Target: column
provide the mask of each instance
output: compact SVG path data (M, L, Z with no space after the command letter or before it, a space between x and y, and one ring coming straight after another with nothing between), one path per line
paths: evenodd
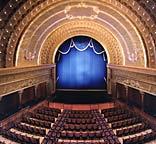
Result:
M37 93L38 95L37 91L38 85L35 85L35 101L39 100L38 99L38 96Z
M128 105L128 86L126 85L124 85L125 89L125 96L126 102Z
M19 90L21 91L18 91L19 97L19 103L20 107L18 108L21 108L22 102L22 98L23 90Z
M144 110L144 100L145 92L141 91L140 91L141 97L141 108L143 112Z

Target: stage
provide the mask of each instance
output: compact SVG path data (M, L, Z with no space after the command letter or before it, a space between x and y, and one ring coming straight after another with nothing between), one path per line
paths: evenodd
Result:
M63 91L57 90L49 99L50 102L58 103L71 104L96 104L112 102L112 98L108 95L106 91L99 91L101 90L97 91L98 90L94 91L95 90L89 91L81 91L83 90L79 91L78 90L76 91Z

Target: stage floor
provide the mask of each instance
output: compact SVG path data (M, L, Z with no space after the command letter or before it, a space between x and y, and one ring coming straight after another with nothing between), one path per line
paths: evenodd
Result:
M99 103L97 104L103 103L112 102L112 98L106 93L108 92L102 91L56 91L56 93L51 96L49 100L51 102L59 103L70 104L95 104Z

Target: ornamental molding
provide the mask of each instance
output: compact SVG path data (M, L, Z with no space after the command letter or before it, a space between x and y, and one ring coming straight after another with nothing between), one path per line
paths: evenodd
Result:
M139 90L145 92L152 94L155 96L156 96L156 71L155 69L145 68L147 69L141 68L129 67L123 66L109 65L108 67L110 72L109 75L111 78L113 83L119 83Z
M40 57L40 63L42 64L55 63L55 56L56 52L61 44L66 40L74 36L83 35L91 37L98 41L105 49L108 58L108 62L114 64L123 64L123 57L122 49L119 43L116 39L110 32L100 25L99 24L92 21L86 20L81 20L83 21L78 20L74 20L74 21L69 22L62 25L57 29L54 30L47 39L44 43L41 49L39 59Z
M75 19L76 18L82 20L87 18L92 20L97 18L99 13L100 13L100 10L98 6L92 6L87 4L83 2L79 3L75 5L69 5L65 7L64 12L67 18L71 20L71 19ZM82 15L74 13L73 12L75 11L79 11Z
M120 11L120 13L125 15L127 19L131 20L136 26L136 27L141 35L145 43L145 49L147 56L148 61L147 59L148 64L147 66L151 67L155 67L155 45L154 40L155 35L154 32L156 27L154 22L151 18L150 20L150 15L146 12L144 8L140 7L139 3L133 0L129 4L129 1L122 2L118 0L102 0L97 2L97 0L88 1L86 0L81 1L81 4L78 0L67 2L69 1L63 1L59 0L59 1L50 0L42 1L38 1L28 0L27 2L22 5L21 6L17 12L13 14L8 23L4 28L2 32L3 32L3 37L7 37L10 34L9 39L9 41L6 46L5 40L1 42L1 48L6 50L7 51L5 60L5 63L3 59L1 62L2 66L9 67L14 66L15 62L14 56L16 53L16 48L20 38L25 29L26 29L33 19L40 15L45 11L49 11L47 10L52 7L54 8L58 6L64 6L65 3L69 5L75 5L76 2L79 2L80 7L85 8L86 4L95 5L98 3L101 7L99 8L93 8L94 14L96 19L96 15L99 15L99 9L104 11L103 6L108 5ZM130 54L129 57L130 61L136 61L136 57L135 54ZM14 25L18 20L19 24L14 28L12 28L13 24L12 21L15 21ZM9 33L8 32L8 28L9 24L13 30ZM19 16L19 14L23 14L23 17ZM150 42L149 41L148 43L149 39L151 39ZM83 5L84 2L85 5ZM97 13L94 12L96 11Z
M0 97L4 96L11 93L18 91L20 91L26 88L37 85L44 82L51 83L51 82L53 83L51 79L54 72L55 66L56 65L46 65L42 66L35 66L29 67L13 68L9 68L1 69L0 72Z

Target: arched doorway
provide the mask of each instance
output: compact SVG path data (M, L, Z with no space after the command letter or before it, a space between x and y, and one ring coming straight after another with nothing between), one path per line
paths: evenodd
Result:
M104 49L99 42L98 42L94 39L90 37L84 36L76 36L65 41L60 47L57 52L55 60L56 66L56 75L57 81L56 86L57 90L70 90L74 91L77 90L101 90L106 90L107 78L107 68L106 70L107 62L107 57Z

